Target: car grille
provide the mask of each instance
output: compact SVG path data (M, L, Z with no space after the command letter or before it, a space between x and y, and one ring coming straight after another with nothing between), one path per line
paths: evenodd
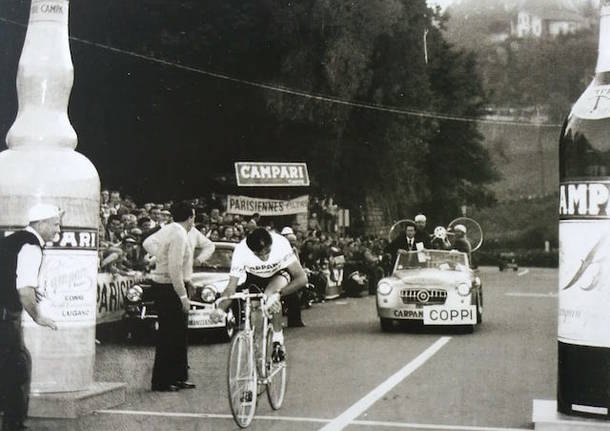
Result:
M442 289L428 289L415 288L411 289L403 289L401 292L401 297L404 304L426 304L430 305L439 304L444 304L446 300L447 296L446 290Z

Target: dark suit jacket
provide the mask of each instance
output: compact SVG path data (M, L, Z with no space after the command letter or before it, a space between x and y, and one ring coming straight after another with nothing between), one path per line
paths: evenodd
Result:
M395 239L390 243L386 249L386 252L392 254L392 261L393 263L396 259L399 248L408 251L413 251L417 250L416 244L417 240L414 239L412 247L409 247L407 240L406 235L401 235Z
M424 248L429 249L431 248L431 239L429 234L425 231L416 230L415 237L415 242L421 242L424 244Z

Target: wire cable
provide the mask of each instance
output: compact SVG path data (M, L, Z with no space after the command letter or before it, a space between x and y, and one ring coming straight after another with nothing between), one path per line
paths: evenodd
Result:
M550 128L562 127L558 124L526 121L506 120L480 117L471 117L412 109L408 109L366 102L362 102L324 95L317 94L287 87L237 78L232 76L178 63L163 59L119 48L69 35L70 40L119 54L141 59L150 62L166 66L244 85L328 103L343 105L362 109L366 109L395 114L415 117L442 120L499 125ZM0 17L1 22L27 28L24 24Z

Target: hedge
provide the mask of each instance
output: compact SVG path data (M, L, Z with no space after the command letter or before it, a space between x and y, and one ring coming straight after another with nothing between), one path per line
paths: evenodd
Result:
M497 266L500 261L500 253L512 252L515 256L515 261L519 266L528 267L539 267L558 268L558 249L552 249L548 252L541 249L517 249L507 250L492 250L488 251L484 250L480 250L473 253L473 260L476 265L487 266Z

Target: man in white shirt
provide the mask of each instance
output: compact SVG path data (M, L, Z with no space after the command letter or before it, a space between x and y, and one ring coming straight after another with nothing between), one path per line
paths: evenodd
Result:
M267 305L272 312L271 322L273 329L272 341L277 360L283 360L284 356L280 297L294 293L305 286L307 282L307 277L294 253L290 244L286 238L274 232L270 232L263 228L256 228L234 248L228 285L221 296L227 298L237 290L239 281L245 279L242 285L248 288L252 285L263 291L267 297ZM224 317L224 312L230 305L228 301L211 315L213 321L221 321Z
M195 388L194 384L188 381L187 338L187 314L190 306L186 286L189 278L192 273L193 251L190 245L187 232L193 227L195 215L194 208L187 202L179 202L172 206L172 214L174 221L148 237L143 244L144 249L156 258L156 268L151 274L153 284L151 288L158 314L159 330L157 336L156 350L151 382L152 391L175 391L182 389Z

